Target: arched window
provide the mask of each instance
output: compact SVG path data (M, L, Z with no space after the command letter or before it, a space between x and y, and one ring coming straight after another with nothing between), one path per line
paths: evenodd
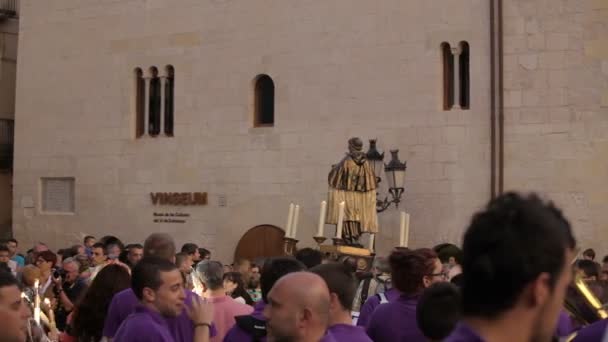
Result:
M470 78L469 55L469 45L465 40L459 43L460 56L459 54L459 89L460 87L459 102L461 109L469 109L470 105Z
M445 42L441 44L442 59L443 73L443 110L449 110L453 108L454 102L454 60L450 45L449 43Z
M148 133L152 136L156 136L160 134L161 112L161 84L159 75L157 67L151 67L150 69L151 79L150 77L149 114L149 124Z
M263 74L256 77L254 87L254 127L274 126L274 94L275 88L272 79L267 75Z
M135 106L136 135L136 137L140 137L144 135L145 131L145 81L143 77L143 72L141 68L135 68L134 73Z
M164 133L169 136L173 136L174 120L174 70L173 66L169 65L166 68L166 75L167 75L165 83L165 99L164 106L165 104L164 113Z

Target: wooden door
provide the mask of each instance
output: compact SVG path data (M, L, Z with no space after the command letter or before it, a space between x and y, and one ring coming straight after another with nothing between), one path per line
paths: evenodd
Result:
M261 225L250 229L242 236L237 245L234 256L236 261L242 258L245 258L253 261L259 258L264 258L284 255L284 238L285 232L280 228L270 225Z

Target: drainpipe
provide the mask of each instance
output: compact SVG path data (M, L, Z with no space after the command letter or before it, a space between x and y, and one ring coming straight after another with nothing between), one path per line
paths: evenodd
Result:
M491 172L490 176L491 190L491 198L494 198L502 193L504 189L504 105L503 64L503 27L502 0L490 0L490 45L491 49L490 98L491 105L490 112L490 121L491 125L490 130L490 162Z

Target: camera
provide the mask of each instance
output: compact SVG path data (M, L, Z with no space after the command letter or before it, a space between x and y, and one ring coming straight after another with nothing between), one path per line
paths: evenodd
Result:
M53 277L55 278L59 278L59 277L63 278L64 277L66 273L65 270L61 269L55 269L53 273Z

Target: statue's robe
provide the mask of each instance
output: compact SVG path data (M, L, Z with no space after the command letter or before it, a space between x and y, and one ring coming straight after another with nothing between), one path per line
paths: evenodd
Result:
M376 191L377 185L375 176L369 163L362 152L350 153L339 163L333 167L328 177L329 186L327 224L337 224L339 209L339 203L345 201L345 210L343 228L343 236L348 239L356 240L363 233L378 233L378 225L376 209Z

